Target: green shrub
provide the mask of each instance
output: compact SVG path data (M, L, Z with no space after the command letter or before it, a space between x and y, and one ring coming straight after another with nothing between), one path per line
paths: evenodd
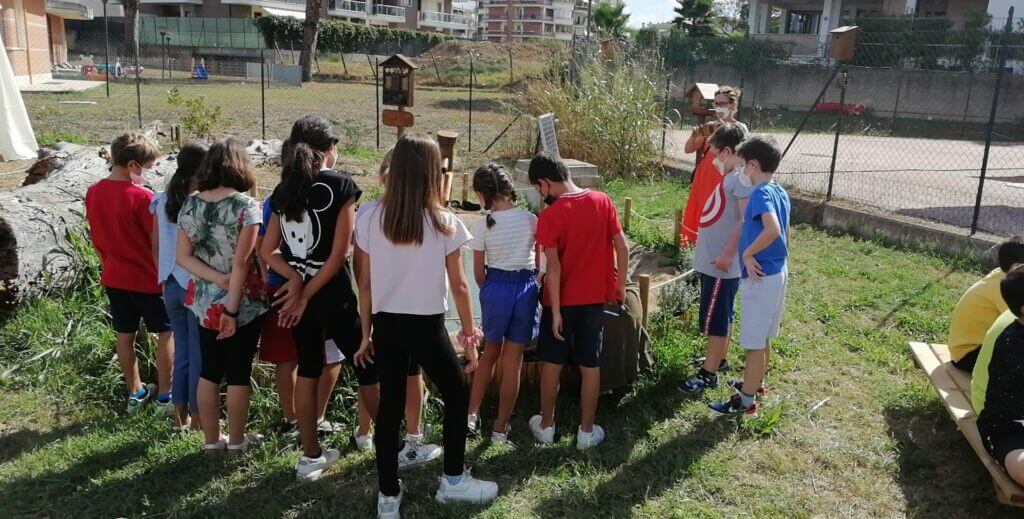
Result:
M406 30L360 24L332 19L320 19L316 50L320 52L352 52L356 51L385 53L411 46L420 51L424 51L445 40L446 36L437 33ZM302 37L302 22L296 18L276 16L265 16L255 19L256 25L263 35L268 47L293 48L300 48Z
M39 133L36 137L37 142L40 147L48 147L53 146L60 142L65 142L77 144L86 144L86 138L76 133L64 132L45 132L43 133Z
M184 112L180 120L181 127L188 133L198 138L207 138L213 135L220 121L221 110L219 106L211 107L207 106L204 98L199 96L185 96L175 87L169 92L168 103L180 109Z

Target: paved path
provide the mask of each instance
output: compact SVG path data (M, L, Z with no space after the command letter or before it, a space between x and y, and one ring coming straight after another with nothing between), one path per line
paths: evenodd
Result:
M975 141L877 137L841 135L832 196L905 215L928 219L962 227L970 226L977 194L984 143ZM1024 233L1024 143L998 143L991 147L979 223L979 230L1006 235ZM788 186L810 194L825 195L834 136L826 134L800 134L780 166L780 180ZM669 133L666 154L674 159L692 162L693 156L683 156L683 145L690 132L677 130ZM784 149L792 134L772 134Z

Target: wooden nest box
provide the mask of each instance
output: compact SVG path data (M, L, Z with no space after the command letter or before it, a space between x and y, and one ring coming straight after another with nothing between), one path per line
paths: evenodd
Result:
M383 76L383 87L382 104L400 107L414 107L415 72L419 67L401 54L395 54L380 64Z
M689 100L689 112L698 116L705 116L712 115L713 102L715 97L715 92L719 89L719 85L711 83L697 83L685 92L685 98Z
M843 26L830 31L828 42L827 54L829 58L841 61L851 60L854 56L857 35L859 34L860 30L858 26Z

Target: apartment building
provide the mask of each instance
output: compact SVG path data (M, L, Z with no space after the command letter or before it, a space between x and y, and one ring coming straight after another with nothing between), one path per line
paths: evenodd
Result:
M464 3L442 0L324 0L324 10L321 14L325 18L336 18L358 23L414 30L439 32L456 36L470 36L476 23L474 10ZM265 15L288 16L300 19L305 19L306 0L140 0L142 14L165 17L244 18L260 17Z
M15 76L15 80L19 85L46 82L52 79L52 65L67 62L67 46L65 38L64 19L93 19L94 12L89 3L81 0L0 0L0 35L3 41L3 49L11 63Z
M588 16L591 8L603 3L620 4L623 0L596 0L592 4L586 0L479 0L481 38L489 41L503 42L537 38L548 38L560 40L572 40L574 35L583 36L587 33Z

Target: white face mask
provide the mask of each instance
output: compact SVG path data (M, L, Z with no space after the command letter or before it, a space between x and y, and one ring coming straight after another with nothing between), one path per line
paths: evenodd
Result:
M714 111L719 119L723 119L731 115L732 111L728 108L724 107L715 107L711 110Z
M138 173L130 173L130 179L133 184L138 185L144 185L145 179L151 168L142 168L141 166Z
M741 185L745 187L753 187L753 182L751 178L745 171L745 165L736 168L738 175L738 179Z
M725 166L724 162L720 159L716 157L713 161L714 166L721 172L725 172Z

